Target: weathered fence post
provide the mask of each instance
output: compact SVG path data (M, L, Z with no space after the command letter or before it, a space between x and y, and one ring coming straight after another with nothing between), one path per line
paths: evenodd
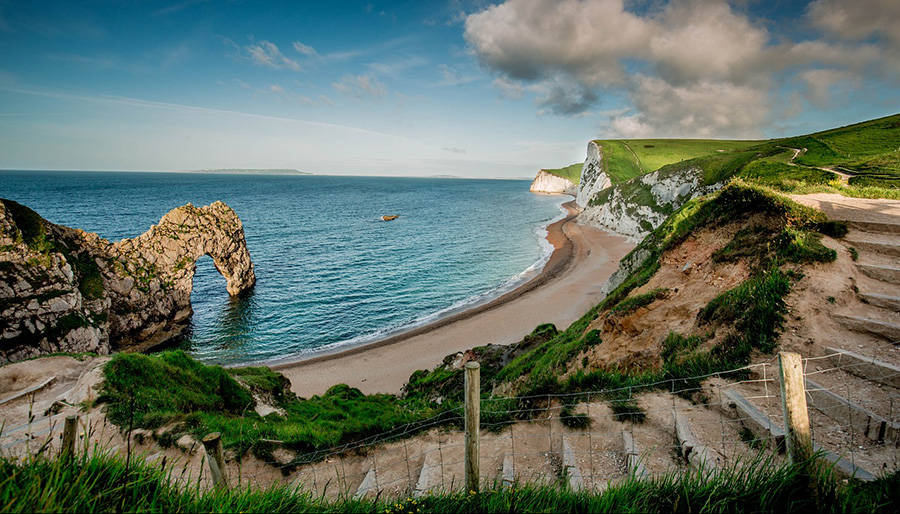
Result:
M78 417L75 415L68 415L65 419L61 449L60 450L60 455L63 456L70 457L74 455Z
M219 432L215 432L203 437L202 442L206 452L212 478L216 488L227 489L228 485L227 469L225 465L225 460L221 440L221 436Z
M794 463L803 462L812 455L812 443L803 376L802 358L800 354L788 352L779 352L779 364L781 379L781 389L782 403L785 427L785 438L786 450L790 461Z
M479 449L480 403L480 367L479 363L471 361L465 364L465 485L467 491L478 491L480 479Z

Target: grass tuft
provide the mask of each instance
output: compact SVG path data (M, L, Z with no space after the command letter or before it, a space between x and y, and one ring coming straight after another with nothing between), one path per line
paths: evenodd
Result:
M78 456L69 462L59 459L35 459L20 463L0 457L0 504L4 512L145 512L149 513L228 512L263 512L278 513L301 512L394 513L423 512L466 513L547 512L783 512L896 512L900 507L900 497L896 493L900 480L897 472L868 483L853 481L845 484L834 478L829 469L816 463L776 464L765 454L728 466L717 473L675 472L643 480L632 477L609 487L601 493L585 491L573 492L563 488L515 483L511 487L487 486L479 493L460 491L433 493L419 497L403 496L381 496L375 499L343 497L331 501L288 485L259 488L246 486L224 491L204 491L195 486L178 487L171 472L151 465L138 455L127 465L124 456L95 452Z

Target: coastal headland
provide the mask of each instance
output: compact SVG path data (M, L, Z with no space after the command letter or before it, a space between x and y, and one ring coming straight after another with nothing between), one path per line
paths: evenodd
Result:
M436 367L447 355L488 344L508 344L519 341L539 324L552 323L560 327L566 327L602 299L601 286L618 267L619 260L633 248L634 244L625 238L577 222L578 207L572 201L563 205L568 211L568 216L548 226L547 240L553 247L553 253L543 269L538 275L518 288L488 303L398 335L350 349L298 361L278 363L271 366L289 379L296 394L304 398L323 393L335 383L345 383L366 393L398 393L414 371Z

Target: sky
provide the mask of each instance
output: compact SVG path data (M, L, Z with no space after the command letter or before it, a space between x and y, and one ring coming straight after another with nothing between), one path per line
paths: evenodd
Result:
M731 1L717 0L451 0L447 1L77 0L0 0L0 169L163 171L233 168L285 168L324 174L414 176L446 175L493 178L533 177L537 170L581 162L590 139L656 137L754 139L797 135L900 112L900 3L896 0Z

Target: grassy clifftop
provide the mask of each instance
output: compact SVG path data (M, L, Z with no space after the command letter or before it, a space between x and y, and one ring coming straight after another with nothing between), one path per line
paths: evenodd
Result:
M726 153L756 145L758 141L681 139L636 139L634 140L596 140L595 142L602 147L602 157L605 161L604 166L614 184L626 181L644 174L655 171L666 165L677 163L707 155L719 153Z
M583 163L575 163L563 168L553 169L545 169L541 170L556 176L567 179L577 186L580 182Z
M854 176L886 177L894 181L900 173L900 114L801 136L758 141L746 140L646 139L618 140L595 140L602 148L611 178L615 184L668 166L697 165L710 171L705 178L714 181L741 171L752 162L759 161L798 165L799 169L793 172L794 178L804 175L803 169L830 167ZM816 183L822 183L817 177L820 173L810 172L809 177Z

